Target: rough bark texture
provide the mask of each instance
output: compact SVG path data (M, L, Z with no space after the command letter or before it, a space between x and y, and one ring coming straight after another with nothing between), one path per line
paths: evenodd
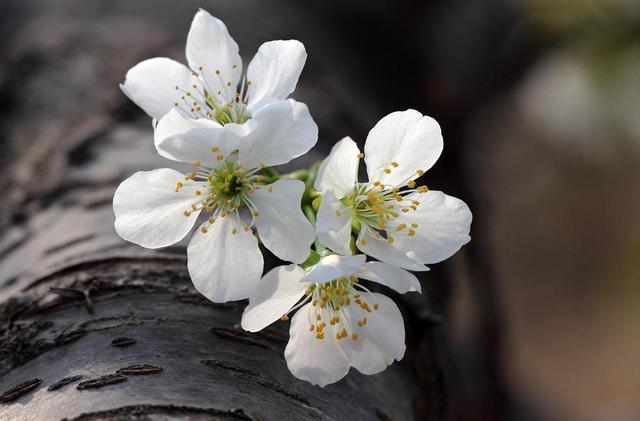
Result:
M239 43L246 64L261 41L294 37L303 39L311 55L295 97L308 104L322 131L318 150L294 166L317 160L344 134L362 135L385 113L384 95L364 90L356 67L348 67L351 51L330 35L330 24L318 20L295 2L221 1L210 4L155 2L67 2L65 9L48 2L9 7L2 36L13 35L0 55L5 64L0 75L1 109L7 112L0 128L4 137L0 185L4 195L0 210L0 314L1 318L0 379L0 418L7 419L271 419L441 419L446 411L446 344L440 316L448 288L437 276L425 287L425 296L406 296L400 303L406 315L408 350L404 360L377 376L365 376L353 371L340 383L320 389L291 377L283 357L289 323L278 322L273 328L253 336L237 327L244 303L210 304L194 290L187 274L184 244L158 251L148 251L120 240L113 229L112 196L116 185L134 171L172 166L154 153L150 123L116 88L128 67L147 57L166 54L184 62L182 49L191 17L199 5L225 20ZM268 257L265 269L278 263Z

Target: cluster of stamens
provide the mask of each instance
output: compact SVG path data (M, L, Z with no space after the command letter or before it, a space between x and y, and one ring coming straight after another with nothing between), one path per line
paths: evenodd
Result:
M195 119L204 118L216 121L223 125L231 123L241 124L249 120L251 116L247 109L248 99L247 91L252 82L246 79L246 74L242 79L239 86L233 86L232 81L225 80L219 69L213 70L213 74L219 79L221 88L215 91L208 89L204 76L205 69L200 67L192 73L197 79L193 85L189 87L176 86L175 89L181 93L179 101L174 102L174 106L181 109ZM234 70L238 65L233 65Z
M339 340L350 337L354 341L358 340L359 335L356 331L364 328L367 323L367 316L378 309L378 304L372 293L365 287L358 283L358 278L353 277L341 277L326 283L312 285L305 292L306 298L289 311L290 312L311 301L311 306L308 314L309 320L309 332L314 335L316 339L321 340L325 338L325 331L328 322L335 332L335 338ZM345 309L350 308L349 314L353 315L360 311L362 317L357 320L351 320ZM287 316L283 317L286 321Z
M236 161L230 161L220 154L218 148L214 147L211 151L218 154L216 158L219 164L212 168L204 166L199 160L193 163L195 170L185 175L184 180L176 182L175 191L178 192L186 186L184 185L190 183L197 186L193 203L182 213L186 217L190 217L192 213L203 209L211 214L205 223L200 228L203 233L207 232L209 227L219 218L224 218L245 206L250 210L252 217L251 223L242 225L245 231L249 231L259 213L249 196L250 193L254 193L258 187L264 185L265 177L255 173L260 170L247 171ZM235 227L232 233L237 234Z
M345 207L351 208L355 219L360 225L360 229L369 230L376 239L385 238L387 242L393 243L396 236L405 235L410 237L415 235L419 224L413 223L409 224L402 222L402 214L416 211L421 203L416 200L410 200L404 197L413 192L426 193L429 189L425 186L416 187L416 182L410 178L399 185L386 185L378 180L370 183L358 183L351 194L341 199L341 203ZM395 161L380 168L387 175L400 165ZM419 170L414 173L418 176L424 175L424 171ZM341 216L341 210L337 210L337 216ZM363 246L367 241L362 238ZM362 158L363 153L357 157Z

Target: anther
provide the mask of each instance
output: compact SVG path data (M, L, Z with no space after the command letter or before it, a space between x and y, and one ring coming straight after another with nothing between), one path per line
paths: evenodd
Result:
M357 157L360 159L364 158L364 153L359 153L358 152Z
M390 163L392 164L391 165L394 167L398 167L400 165L396 162L394 161Z

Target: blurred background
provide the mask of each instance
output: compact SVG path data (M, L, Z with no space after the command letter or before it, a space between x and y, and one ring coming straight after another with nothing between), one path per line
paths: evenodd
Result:
M277 38L297 38L305 44L310 55L294 98L307 103L320 127L319 157L345 134L363 142L370 127L389 112L413 107L438 119L443 129L446 151L426 179L428 186L465 199L475 214L471 244L448 263L435 266L422 282L435 282L446 293L438 297L448 337L448 412L452 420L640 420L640 113L640 2L636 0L363 0L310 2L288 1L136 1L26 0L0 2L0 232L22 221L30 205L57 193L48 188L63 160L82 160L87 150L76 147L83 140L119 121L151 131L148 118L117 89L127 69L146 57L165 56L184 62L184 44L192 16L199 6L224 20L240 47L246 65L260 43Z

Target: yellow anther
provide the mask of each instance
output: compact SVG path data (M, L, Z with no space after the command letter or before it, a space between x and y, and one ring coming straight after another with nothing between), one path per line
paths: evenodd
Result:
M373 307L375 309L373 310L378 310L379 307L378 303L374 303Z
M413 228L417 228L418 226L418 224L414 223L411 224L411 225Z
M363 246L367 244L366 239L362 238L364 239L361 239L360 243L362 244L360 245L364 245Z
M237 229L234 227L231 232L232 232L233 235L237 234Z
M390 174L391 173L391 169L387 168L385 168L384 171L386 174Z
M194 212L195 210L196 212L197 208L195 204L191 204L191 207Z
M413 200L412 203L417 206L420 205L420 202L416 200Z
M387 242L391 244L392 243L394 242L394 237L390 235L388 235L387 240Z
M175 192L177 192L182 188L184 187L183 183L179 182L176 183Z
M316 316L316 320L320 321L321 319L321 315L319 314L317 315Z
M360 159L364 158L364 153L359 153L358 152L357 157Z
M310 329L308 330L313 331L315 330L315 327L312 323L310 326Z
M391 165L394 167L398 167L400 165L396 162L394 161L390 163L392 164Z
M406 228L406 224L402 223L403 224L398 225L396 229L397 232L399 232Z
M193 166L197 168L201 166L201 162L200 160L196 160L194 161L193 162Z
M224 156L222 155L217 155L216 158L216 160L220 161L224 160Z
M219 152L220 149L217 147L215 146L211 148L212 152L216 153Z
M422 186L418 187L416 191L419 193L424 193L428 192L428 190L427 186Z
M252 213L253 216L255 217L259 216L259 212L257 210L253 210Z
M203 233L207 233L208 231L207 227L203 226L202 228L201 226L201 232Z
M285 321L289 320L289 319L288 315L283 315L285 316L282 316L280 320Z
M227 212L226 211L222 211L220 214L221 215L219 216L223 218L227 216Z
M340 217L342 215L340 211L338 210L335 211L336 216Z
M191 214L191 212L187 210L183 212L183 215L187 217L189 217Z
M197 196L200 196L202 194L201 191L197 190L197 192L196 190L194 194Z
M352 340L355 341L358 339L358 335L354 332L352 334Z
M246 233L247 232L249 231L249 227L248 224L244 223L246 224L243 224L243 229Z
M212 224L215 222L216 218L214 217L209 217L208 220L209 223Z
M422 170L417 170L416 173L419 176L423 176L425 172Z
M374 187L375 185L376 187L381 184L379 181L375 181L372 183Z
M268 189L268 192L273 192L273 187L270 186Z
M218 69L216 69L215 72L216 75L220 75L220 70Z
M409 236L411 236L415 235L415 230L411 229L410 228L407 232L408 237Z
M414 189L416 185L415 181L411 180L408 183L407 181L407 186L412 189Z
M407 208L403 208L400 210L404 213L408 212L410 210Z

